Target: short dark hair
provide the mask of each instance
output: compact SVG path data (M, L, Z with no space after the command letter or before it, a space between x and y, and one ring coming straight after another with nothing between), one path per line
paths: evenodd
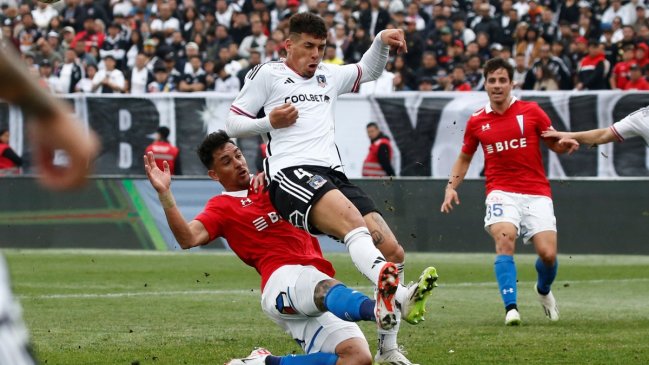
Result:
M214 161L214 152L222 148L228 143L232 143L233 145L237 145L230 138L226 132L222 130L218 130L218 131L210 133L202 142L197 149L197 153L200 159L203 164L208 170L212 168L212 165Z
M499 57L490 59L484 64L483 74L486 80L488 74L492 73L501 68L503 68L507 71L510 81L513 81L513 77L514 71L513 66L506 60Z
M374 127L378 129L379 129L378 124L375 122L369 122L366 126L366 128Z
M160 137L163 141L167 141L170 134L170 130L169 128L165 126L162 126L157 129L157 133L161 136Z
M305 33L318 38L327 39L327 30L323 19L319 16L308 12L303 13L299 13L291 16L289 24L289 30L290 34L300 34Z

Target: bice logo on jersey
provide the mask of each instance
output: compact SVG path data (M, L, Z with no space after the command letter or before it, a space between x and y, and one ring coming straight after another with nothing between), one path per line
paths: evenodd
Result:
M252 200L249 198L244 198L246 199L242 199L241 202L242 207L246 207L252 204Z
M270 224L278 222L280 219L279 215L275 212L270 212L265 216L261 216L253 220L252 223L257 230L261 231L269 227Z
M517 138L506 141L498 142L491 144L487 145L486 148L487 154L491 154L495 152L499 152L506 151L512 149L516 149L523 148L527 147L527 143L526 138L522 138L516 139Z
M318 81L318 86L323 87L323 88L327 86L326 77L323 75L316 75L317 83Z

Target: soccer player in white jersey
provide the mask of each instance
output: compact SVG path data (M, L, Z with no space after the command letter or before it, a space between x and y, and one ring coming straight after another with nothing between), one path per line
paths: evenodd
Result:
M604 144L612 142L622 142L628 138L637 137L642 137L649 146L649 107L644 107L631 113L621 120L607 128L603 128L577 132L561 132L554 130L549 130L543 133L543 137L550 138L558 138L560 144L569 143L573 140L584 144L595 145Z
M503 58L493 58L486 62L484 68L485 86L489 100L486 106L473 113L466 124L463 144L459 155L451 170L450 178L445 190L445 197L441 207L441 212L450 213L454 203L459 205L459 197L456 189L463 181L477 148L481 146L485 156L486 193L484 227L494 240L497 255L494 264L494 270L505 309L505 325L519 325L521 320L517 305L517 274L514 257L516 238L520 236L525 244L532 242L538 256L535 266L537 273L537 282L534 289L547 317L553 321L559 320L559 312L551 287L558 271L557 248L557 232L550 186L546 176L540 151L541 141L556 153L570 152L577 148L575 144L559 145L555 139L541 138L541 132L551 128L551 120L537 103L518 100L512 94L514 68Z
M32 150L39 168L39 180L46 187L57 190L73 188L83 184L91 166L91 162L97 152L98 147L95 135L88 135L84 130L82 124L73 118L64 103L55 99L41 88L27 71L22 67L22 63L14 53L13 47L4 42L0 42L0 99L19 106L25 111L29 122ZM10 287L9 275L4 260L0 255L0 364L29 365L36 363L29 348L27 331L23 323L20 306L13 296ZM64 167L54 166L53 157L56 150L66 151L68 158L68 165Z
M269 188L272 203L283 217L295 226L313 234L323 233L342 239L356 267L378 287L377 301L389 309L396 303L403 304L409 296L427 293L433 288L397 285L396 294L385 290L386 282L396 279L382 273L392 270L393 262L403 264L404 252L370 198L346 178L334 139L334 125L335 103L339 95L359 90L360 83L376 79L383 73L391 46L398 51L407 51L402 29L385 30L377 34L371 46L359 63L341 66L321 63L326 43L327 30L321 17L308 13L299 13L291 17L289 27L290 35L286 42L287 56L286 61L270 62L257 66L247 74L243 88L231 106L226 125L229 134L235 138L262 134L267 141L267 157L264 168L270 181ZM399 317L383 318L383 329L379 329L379 349L374 362L381 364L412 364L399 352L396 337L399 324L388 330ZM423 319L424 309L423 305L411 309L405 319L412 324ZM432 267L425 270L421 277L437 276ZM257 118L260 110L266 115ZM403 270L399 269L402 280Z

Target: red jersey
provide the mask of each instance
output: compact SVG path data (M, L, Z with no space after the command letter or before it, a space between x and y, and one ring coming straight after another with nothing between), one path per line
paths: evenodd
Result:
M482 146L485 158L486 194L494 190L531 195L541 195L551 197L551 192L543 164L540 148L541 133L551 127L551 120L535 102L520 101L513 97L512 103L502 116L491 109L490 104L474 113L469 120L466 127L462 152L471 155L477 150L478 144Z
M628 80L623 90L649 90L649 82L643 77L640 78L634 81L632 80Z
M169 165L170 171L172 175L176 173L176 160L179 153L179 149L168 142L162 141L156 141L149 145L146 149L144 153L153 152L154 157L156 164L159 169L164 171L163 161L167 161Z
M328 261L324 259L317 239L306 232L296 228L281 218L272 205L267 191L254 192L251 187L248 191L226 192L209 200L202 212L197 215L195 219L201 222L209 233L210 240L223 236L237 256L248 265L254 267L261 276L261 284L262 290L272 273L281 266L288 265L310 265L333 278L335 272L333 266Z
M630 77L630 69L631 65L636 64L635 59L630 61L624 61L616 63L612 71L614 75L616 82L616 87L623 90Z

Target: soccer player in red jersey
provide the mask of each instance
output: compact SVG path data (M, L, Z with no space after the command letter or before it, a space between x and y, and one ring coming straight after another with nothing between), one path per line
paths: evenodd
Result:
M578 143L558 144L556 139L543 139L540 134L551 128L551 121L537 103L522 101L511 95L513 68L506 60L495 58L488 61L484 66L485 87L490 103L473 114L467 123L461 153L452 168L441 211L449 214L454 204L460 204L457 189L463 180L476 150L481 145L485 156L486 200L485 228L495 241L496 250L495 273L506 311L506 325L517 325L521 322L516 300L516 267L513 259L516 237L521 236L524 243L532 242L539 257L535 263L538 276L535 288L546 314L553 322L560 318L555 299L550 289L557 272L557 233L550 188L544 169L539 145L542 140L549 148L558 153L571 152L578 147Z
M272 205L267 191L254 189L244 156L224 131L209 134L199 148L199 155L208 172L209 177L223 185L224 193L209 200L203 211L192 221L186 222L176 205L170 189L171 177L167 162L162 170L158 169L152 152L144 156L145 170L152 185L158 193L169 225L181 247L185 249L206 244L220 236L226 238L231 248L242 261L256 269L261 276L262 308L267 315L302 345L306 355L280 357L272 356L267 350L255 351L246 359L234 359L229 364L263 364L270 365L313 364L372 364L372 359L367 342L357 325L348 321L375 320L375 302L359 292L351 290L333 278L334 270L331 264L323 258L318 241L306 231L297 229L280 217ZM402 305L402 314L407 315L407 308L426 299L424 294Z

